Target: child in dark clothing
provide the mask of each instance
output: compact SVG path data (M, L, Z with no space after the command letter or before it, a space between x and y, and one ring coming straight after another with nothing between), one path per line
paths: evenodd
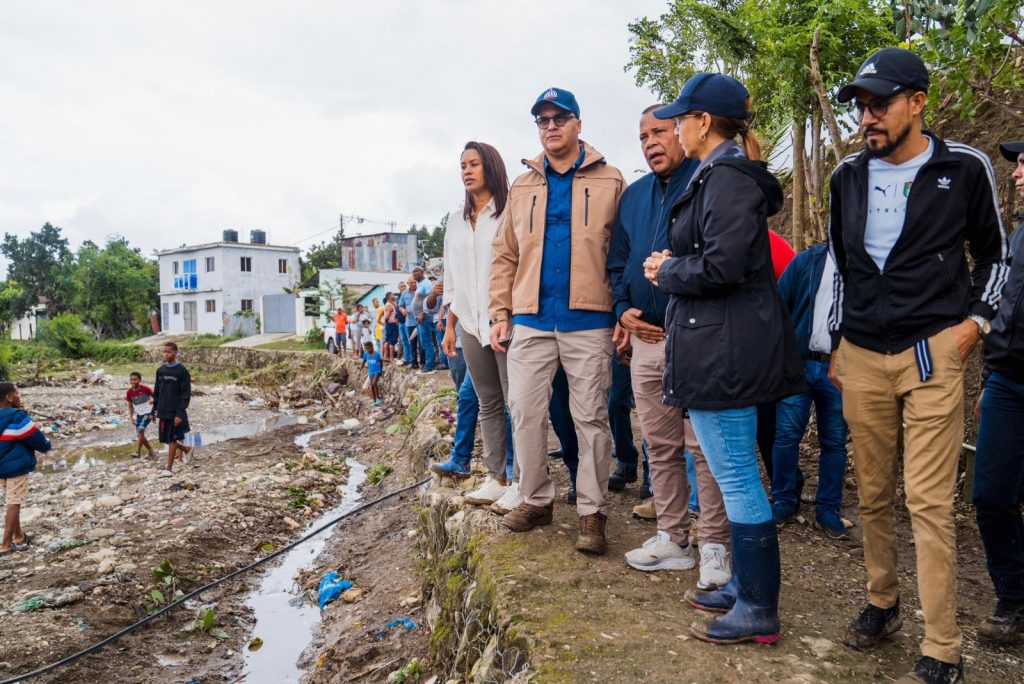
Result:
M184 456L192 453L194 447L185 446L182 442L186 433L190 431L187 413L191 392L190 372L177 360L178 346L173 342L168 342L164 345L163 354L165 362L156 372L156 380L153 390L153 397L158 423L158 435L160 443L168 445L167 463L166 470L171 473L175 459L180 459L184 462Z
M373 342L364 342L363 364L368 369L369 393L375 407L382 403L379 397L379 382L382 372L382 366L383 364L381 354L375 350L375 346Z
M141 374L133 371L130 375L130 387L127 391L126 398L128 405L129 422L135 427L137 437L136 452L131 456L138 459L144 446L147 450L150 458L154 457L154 452L145 434L146 429L151 421L153 406L153 390L141 383Z
M33 423L24 409L20 395L15 385L4 381L0 386L0 488L6 492L6 514L0 556L24 550L31 542L31 535L24 533L20 523L20 509L27 495L29 474L34 471L36 463L35 452L48 452L52 445Z

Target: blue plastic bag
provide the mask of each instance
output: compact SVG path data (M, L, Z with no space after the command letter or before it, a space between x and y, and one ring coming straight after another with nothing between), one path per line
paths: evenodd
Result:
M385 628L376 634L375 638L376 642L380 640L385 636L387 632L400 626L405 628L408 631L412 631L418 627L417 623L407 617L393 619L385 625Z
M319 607L321 610L329 603L337 598L345 591L353 587L353 582L346 580L340 578L337 573L332 571L327 573L321 580L319 587Z

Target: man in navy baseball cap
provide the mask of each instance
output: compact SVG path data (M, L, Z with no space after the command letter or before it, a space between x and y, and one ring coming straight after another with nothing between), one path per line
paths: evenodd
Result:
M580 118L580 111L579 106L575 97L570 91L554 87L550 87L540 94L537 99L531 110L531 115L536 116L541 107L546 104L551 104L557 107L573 114L576 118Z
M713 73L698 73L687 80L675 101L670 104L655 111L654 116L659 119L669 119L681 116L689 112L701 112L729 118L745 119L750 116L745 104L750 96L749 91L740 81L728 75Z
M858 89L880 98L887 98L906 90L913 92L927 92L929 88L929 77L927 69L920 57L908 50L900 48L883 48L870 55L859 68L855 80L842 88L839 92L837 98L842 103L848 102L855 97Z

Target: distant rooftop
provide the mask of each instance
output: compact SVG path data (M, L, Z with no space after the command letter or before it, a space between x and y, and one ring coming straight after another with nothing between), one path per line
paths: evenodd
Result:
M281 245L274 245L246 242L218 241L204 244L184 246L157 251L158 256L176 253L195 251L209 248L220 247L252 249L256 249L300 253L300 247Z

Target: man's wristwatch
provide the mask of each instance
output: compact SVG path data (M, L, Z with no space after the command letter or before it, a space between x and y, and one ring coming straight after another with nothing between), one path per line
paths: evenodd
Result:
M991 325L989 320L977 314L968 315L968 319L974 322L978 326L980 334L984 338L990 333Z

